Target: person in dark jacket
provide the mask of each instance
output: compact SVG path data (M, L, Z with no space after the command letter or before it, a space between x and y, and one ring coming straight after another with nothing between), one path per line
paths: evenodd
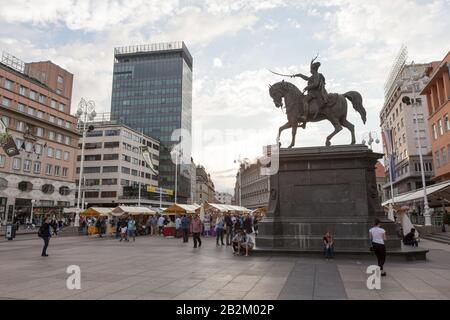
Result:
M227 212L224 219L226 231L226 244L227 246L231 245L232 237L232 230L233 224L230 213L228 212Z
M49 219L47 216L44 220L44 222L40 228L38 232L39 233L38 235L43 239L44 243L44 245L41 256L48 256L47 251L48 246L49 244L49 240L51 236L50 226Z
M183 237L183 243L187 243L189 238L189 226L190 224L189 219L186 215L182 215L184 216L181 219L181 226Z
M243 228L246 233L248 234L252 234L253 232L252 221L250 215L246 214L244 218L243 224Z
M414 247L418 247L418 242L416 238L415 233L416 232L415 228L411 228L410 232L403 238L403 241L404 245L409 245Z

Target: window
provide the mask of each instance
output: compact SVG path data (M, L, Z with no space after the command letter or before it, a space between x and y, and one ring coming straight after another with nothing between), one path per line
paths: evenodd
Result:
M83 173L100 173L100 167L85 167L83 171L85 172ZM79 173L79 168L77 168L77 173Z
M9 99L5 97L3 97L2 102L3 106L7 107L11 106L11 99Z
M25 172L30 172L31 170L31 164L32 164L31 160L24 160L24 164L23 169Z
M45 104L46 98L44 95L39 95L39 102L43 104Z
M20 86L19 90L19 94L25 96L26 94L26 87L22 86Z
M70 153L66 151L64 151L64 153L63 157L64 161L69 161Z
M36 174L40 174L41 168L41 162L37 161L35 161L33 167L33 172Z
M9 117L5 116L1 116L3 117L1 118L3 122L6 127L9 127L9 123L10 121Z
M56 149L55 153L55 157L56 159L61 160L62 158L62 151L60 149Z
M62 143L62 135L61 134L57 134L56 137L57 142Z
M55 132L51 131L50 132L49 130L48 135L49 140L55 140Z
M70 137L66 136L64 136L64 142L66 145L70 145L71 141Z
M60 103L59 106L59 110L63 112L64 112L65 106L64 104Z
M98 179L86 179L85 184L86 182L86 186L95 186L100 185L100 180ZM77 179L77 184L78 186L79 182Z
M433 139L436 140L437 140L437 135L436 126L434 123L432 126L433 135Z
M126 167L121 167L121 172L125 174L130 174L130 169Z
M62 94L62 91L59 89L56 90L57 94Z
M63 167L62 171L62 175L63 177L67 177L68 175L68 168L67 167Z
M6 157L4 155L0 155L0 166L2 169L5 165L5 163Z
M94 130L96 131L91 131L86 133L86 136L89 137L98 137L103 136L103 131L99 130Z
M41 137L43 137L43 132L44 132L43 128L40 127L36 127L36 136Z
M447 158L446 147L444 147L441 149L441 153L442 165L448 164L447 163Z
M445 131L450 131L450 123L448 114L445 114L444 119Z
M63 126L64 123L63 119L57 118L57 123L59 126Z
M103 169L103 173L119 172L118 171L118 167L116 166L104 166Z
M65 83L64 82L64 80L63 76L59 75L58 74L57 82L61 84Z
M51 175L52 173L52 165L48 164L46 166L45 174L47 175Z
M58 103L54 100L51 100L50 107L54 109L56 109L56 103Z
M103 160L118 160L118 154L104 154L103 156Z
M36 100L36 97L37 93L35 91L31 90L30 89L29 95L30 99Z
M96 143L85 143L85 149L95 149L100 148L101 150L102 146L102 143L100 142ZM79 148L81 148L81 144L79 144Z
M439 119L438 122L439 135L443 136L442 135L444 134L443 130L442 119Z
M65 126L67 129L71 129L72 128L72 124L71 123L66 121Z
M122 154L122 161L131 162L131 157L124 154Z
M55 117L53 115L49 115L49 120L50 122L55 123Z
M25 105L24 105L20 103L18 103L18 110L22 112L25 112Z
M116 197L117 193L116 191L105 191L101 192L101 197L103 198L107 198Z
M33 144L30 142L26 142L25 145L25 150L26 152L30 152L30 154L33 150Z
M7 79L5 79L4 83L4 87L9 90L12 90L13 84L13 82Z
M43 154L42 153L42 145L40 144L35 144L34 149L35 153L39 155Z
M54 171L55 176L60 176L60 166L55 166L55 173Z
M132 176L133 175L134 176L138 176L138 171L134 169L131 171Z
M52 158L54 153L54 149L52 147L48 147L47 150L47 156L50 158Z
M129 186L129 180L123 179L121 179L121 186Z
M435 157L435 164L436 168L439 168L440 166L440 158L439 151L436 151L435 154L434 159Z
M25 127L25 126L24 122L20 121L17 121L16 124L16 129L19 131L24 131Z
M34 116L35 112L35 109L30 107L28 107L28 114L32 116Z
M37 117L41 119L43 119L43 112L39 111L37 111L36 114Z
M20 170L21 168L21 159L19 158L13 158L12 165L13 170Z
M87 161L100 161L101 159L101 155L86 155L84 160Z
M114 130L105 130L105 136L119 136L120 134L120 130L118 129Z
M24 141L24 140L17 138L15 138L15 142L18 149L20 150L25 148Z
M104 148L115 148L119 147L119 142L105 142L104 144Z
M102 185L117 185L117 179L102 179Z

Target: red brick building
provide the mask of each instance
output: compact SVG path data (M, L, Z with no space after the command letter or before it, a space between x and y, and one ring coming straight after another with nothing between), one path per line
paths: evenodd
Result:
M23 221L31 216L32 199L34 208L33 218L44 213L57 214L61 212L63 207L73 206L75 193L75 175L76 153L79 135L76 130L77 119L70 114L73 75L69 72L49 61L26 64L14 57L4 54L0 67L0 117L14 140L20 152L18 156L8 157L0 147L0 222L12 221L14 217L19 220Z
M432 66L426 71L430 79L429 83L422 90L421 95L426 95L429 114L428 120L429 130L431 137L431 144L434 167L434 175L433 179L437 182L445 181L450 179L450 122L449 118L450 112L450 80L449 76L450 64L450 53L449 51L442 61L432 63Z

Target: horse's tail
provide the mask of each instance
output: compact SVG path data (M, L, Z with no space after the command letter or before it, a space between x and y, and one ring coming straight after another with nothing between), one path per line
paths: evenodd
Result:
M344 94L344 98L345 97L351 101L354 109L361 115L361 119L365 125L367 119L366 116L366 111L364 107L363 106L362 97L358 92L354 91L349 91Z

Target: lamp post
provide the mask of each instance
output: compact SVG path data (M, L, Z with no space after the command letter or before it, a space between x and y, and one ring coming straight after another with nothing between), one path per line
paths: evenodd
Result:
M174 155L175 155L175 188L174 192L175 198L175 203L177 203L177 191L178 177L177 179L178 173L178 164L179 158L182 154L183 156L183 151L178 148L177 149L177 145L172 149L171 154Z
M376 131L370 131L365 133L364 132L363 137L362 144L367 144L371 150L374 142L377 144L381 143L380 142L378 135Z
M82 121L82 139L81 154L80 171L79 176L78 195L77 200L76 215L74 225L75 227L79 227L79 223L81 208L80 209L81 191L81 184L83 175L84 155L85 140L86 136L87 126L86 128L87 121L91 121L95 118L96 114L95 109L95 103L92 101L86 101L83 97L78 105L78 109L76 115L79 121Z
M417 101L416 85L420 84L420 80L424 80L417 73L414 62L414 60L411 64L411 66L409 74L409 78L402 79L398 82L401 84L405 84L412 87L412 98L405 96L402 98L402 102L409 106L410 104L413 109L413 118L415 121L416 138L418 145L419 158L420 162L423 194L424 210L425 226L431 226L431 217L430 210L427 197L425 176L423 159L422 150L420 139L419 127L418 122L418 114L417 110L418 106Z
M31 208L30 221L31 227L33 224L33 215L34 205L36 201L37 200L32 199L31 202Z

